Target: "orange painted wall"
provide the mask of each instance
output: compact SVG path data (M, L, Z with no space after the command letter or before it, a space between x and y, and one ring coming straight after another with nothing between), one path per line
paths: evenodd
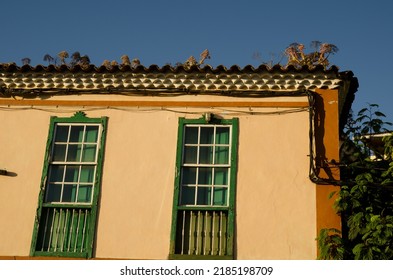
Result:
M318 95L316 98L317 111L315 121L316 119L316 148L317 156L316 163L320 178L335 180L339 180L340 176L339 172L339 168L332 164L329 163L333 161L339 162L339 102L338 90L317 90ZM334 198L328 199L329 195L334 191L338 191L340 187L332 185L318 184L316 187L316 194L317 226L317 233L319 233L321 229L328 228L334 228L341 229L341 219L336 213L333 207L334 202Z

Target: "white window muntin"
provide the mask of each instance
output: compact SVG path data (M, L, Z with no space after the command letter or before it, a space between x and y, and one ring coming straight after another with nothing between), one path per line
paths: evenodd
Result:
M78 204L85 205L91 204L94 193L97 167L97 162L101 136L102 132L102 127L100 124L86 123L56 123L53 139L52 150L49 169L48 172L48 182L47 188L55 186L60 187L60 197L59 201L49 201L53 204ZM67 185L74 185L76 188L75 201L68 202L63 200L64 190ZM78 161L68 161L69 145L80 145L81 147L80 153ZM83 131L81 141L71 141L71 129L74 127L83 127ZM82 156L85 151L86 145L95 146L95 153L91 157L93 160L82 161ZM55 145L64 145L65 149L64 160L54 160ZM91 191L89 196L90 200L82 202L78 201L81 187L87 188L90 187ZM67 138L65 141L56 141L56 137L59 127L68 127ZM82 168L92 168L91 180L86 182L81 181ZM89 141L86 138L86 128L97 128L97 133L94 141ZM72 180L67 180L67 170L70 168L78 168L77 177ZM56 179L52 181L53 175L53 170L57 168L63 169L59 176L60 180ZM49 192L47 192L45 200L47 201Z
M52 151L51 156L50 163L55 164L61 163L66 164L97 164L98 153L102 131L102 126L99 124L74 123L58 123L55 127L54 137L52 147ZM81 145L82 149L80 152L81 153L79 161L75 161L67 160L69 151L69 147L72 145L77 145ZM94 145L95 147L94 160L86 161L82 161L82 155L84 151L85 145ZM82 141L70 141L72 127L83 127L83 136ZM96 139L96 141L85 141L86 129L88 127L97 127L98 129ZM68 132L66 141L56 141L55 136L56 138L57 132L60 127L68 127ZM54 158L55 150L56 145L62 145L66 147L65 151L64 160L58 160Z
M220 207L229 205L229 194L231 162L231 157L232 125L216 125L194 124L187 124L184 128L182 163L182 177L181 181L180 204L184 206L199 206ZM211 188L210 203L206 204L198 204L198 188ZM225 205L214 205L214 192L215 188L226 188L226 192ZM182 204L183 188L185 187L190 187L195 188L194 203ZM200 147L212 147L212 163L200 163ZM197 143L190 144L186 142L186 129L192 127L198 128L198 138ZM213 136L212 143L206 144L201 143L201 128L213 128ZM217 128L228 128L229 133L228 138L228 143L222 144L216 142ZM207 184L199 183L200 170L204 168L212 168L212 176L210 179L211 183ZM228 153L226 163L216 163L216 157L215 155L217 147L224 147L228 149ZM184 182L184 168L195 168L196 175L194 184ZM197 155L194 163L185 163L185 151L187 147L195 147ZM216 169L226 169L226 184L215 184Z

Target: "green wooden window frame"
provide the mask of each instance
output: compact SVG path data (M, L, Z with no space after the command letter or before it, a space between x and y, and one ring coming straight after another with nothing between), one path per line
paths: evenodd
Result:
M175 182L169 259L233 259L235 206L237 163L238 129L238 119L218 119L214 118L187 119L179 118Z
M82 112L77 112L71 117L51 117L40 189L38 207L34 227L30 255L38 256L74 258L91 258L93 253L93 246L97 213L97 209L101 180L104 147L107 123L107 117L95 118L89 118Z

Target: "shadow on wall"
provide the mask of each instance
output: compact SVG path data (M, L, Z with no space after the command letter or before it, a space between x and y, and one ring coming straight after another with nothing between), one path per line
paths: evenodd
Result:
M16 177L17 175L17 173L8 171L4 169L0 169L0 176Z

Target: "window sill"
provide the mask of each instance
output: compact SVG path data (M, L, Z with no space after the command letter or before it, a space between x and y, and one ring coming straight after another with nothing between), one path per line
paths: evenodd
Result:
M170 260L233 260L235 256L231 255L225 255L221 256L213 255L194 255L176 254L170 254L168 258Z
M48 257L63 258L82 259L86 259L88 258L88 254L87 253L83 253L57 252L46 252L36 251L30 256L33 257Z

